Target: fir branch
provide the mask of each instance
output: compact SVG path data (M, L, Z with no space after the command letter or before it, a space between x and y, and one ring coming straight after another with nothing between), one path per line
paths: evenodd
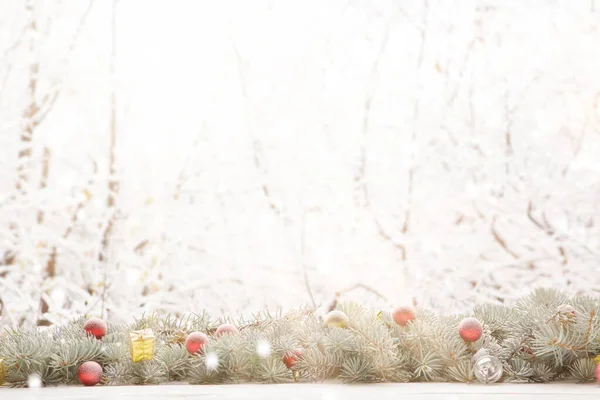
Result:
M102 349L102 344L94 338L87 337L79 341L61 342L53 348L53 354L49 357L49 361L48 365L53 368L59 369L64 368L74 367L79 365L86 361L95 360L101 360L103 352Z
M374 354L369 354L370 368L371 366L373 380L380 382L406 382L410 380L412 376L406 369L403 355L390 355L382 351Z
M448 376L450 380L465 383L470 383L475 381L475 378L472 361L468 360L464 360L454 364L448 368Z
M443 368L443 364L441 358L432 350L429 351L421 349L421 352L413 357L414 371L414 375L417 380L431 381L439 377Z
M591 380L595 367L593 358L600 350L600 299L582 296L570 299L562 293L551 290L537 290L531 295L519 300L515 307L476 305L474 313L483 323L483 337L476 342L468 344L459 336L457 328L464 315L439 316L427 310L418 309L416 319L403 327L397 325L389 315L359 304L347 303L338 305L350 318L350 328L326 327L311 307L283 314L264 310L254 315L250 320L240 319L235 321L239 329L238 334L216 337L215 330L220 322L233 320L229 318L212 319L205 313L187 316L165 317L155 314L144 315L129 325L108 323L108 332L100 341L82 330L86 317L77 318L64 326L32 331L8 328L0 337L0 359L4 360L7 384L24 387L30 374L38 374L45 385L78 384L77 369L84 361L96 360L104 368L104 383L111 385L132 384L156 384L184 380L196 384L256 382L277 383L296 381L339 379L345 382L474 381L472 355L482 347L502 362L505 380L513 382L545 382L562 379ZM131 331L150 327L155 332L153 360L135 363L131 360L129 335ZM182 344L191 331L202 331L211 337L200 353L190 355ZM290 369L283 361L285 353L301 349L302 355ZM265 341L268 346L267 351L257 351Z
M262 363L258 372L258 376L260 381L267 383L283 383L291 381L292 376L290 370L279 360L271 359L267 359Z
M131 384L135 378L134 374L133 367L131 360L125 360L118 362L109 364L104 367L104 372L103 376L107 385L124 385Z
M343 358L332 354L327 354L316 348L304 350L303 357L296 365L298 371L312 381L322 381L326 379L330 379L338 376L343 363Z
M374 380L374 376L372 374L372 368L367 361L359 357L355 356L352 356L343 362L341 369L340 377L343 381L347 383L364 382L369 382Z
M132 383L139 385L154 385L167 382L167 371L165 365L158 361L153 360L151 361L144 361L133 364L133 376Z
M324 349L333 355L342 356L349 353L355 353L359 350L354 336L350 331L340 328L331 328L325 335L323 341Z
M130 354L129 347L123 344L124 342L109 343L103 344L101 348L101 353L99 357L100 361L105 364L117 363L118 362L124 360L129 357Z
M507 381L516 382L527 382L531 380L534 374L533 368L530 362L522 359L515 358L510 360L505 366L505 373L508 377Z
M548 382L555 378L556 374L548 364L542 363L535 363L533 366L533 375L531 378L531 382Z
M188 373L188 379L190 383L195 384L214 384L226 382L226 377L223 373L219 371L219 368L210 368L207 366L206 357L202 356L196 358L192 360L190 369Z
M179 345L175 345L171 346L165 346L156 352L156 359L164 364L166 370L167 380L181 380L185 378L186 372L189 368L191 364L189 354L186 349Z
M586 359L579 359L574 362L569 368L571 374L577 381L582 382L591 381L595 379L595 375L596 363L593 359L588 358Z

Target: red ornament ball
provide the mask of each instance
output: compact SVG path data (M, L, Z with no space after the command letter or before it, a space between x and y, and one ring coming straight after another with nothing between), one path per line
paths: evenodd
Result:
M598 383L599 382L600 384L600 364L597 364L595 370L595 377Z
M286 366L291 369L293 367L294 367L297 361L302 358L303 349L301 348L297 348L297 349L289 351L286 352L283 357L283 361Z
M198 351L202 351L203 346L209 341L209 337L205 334L201 332L192 332L186 337L185 342L185 346L187 350L190 354L194 354L198 352Z
M91 361L87 361L80 366L78 370L78 376L79 380L83 385L88 386L93 386L99 383L101 380L103 372L102 368L97 362Z
M399 325L405 327L409 321L413 321L416 317L414 308L410 306L399 306L392 310L392 317L395 322Z
M458 329L459 334L464 341L470 342L474 342L478 340L482 336L483 332L483 328L481 323L478 319L471 317L463 319L459 324Z
M102 319L93 317L86 321L83 327L86 332L93 335L98 339L100 339L106 335L107 329L107 324Z
M216 337L219 337L225 334L230 334L232 335L238 333L238 330L234 325L226 323L221 325L217 328L216 333L215 332Z

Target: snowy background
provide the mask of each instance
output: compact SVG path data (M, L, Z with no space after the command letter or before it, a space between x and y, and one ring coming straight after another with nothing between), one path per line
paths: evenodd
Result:
M494 0L335 1L51 0L2 0L0 8L0 324L48 324L86 313L122 321L145 311L186 312L205 309L218 315L330 302L335 292L360 282L378 291L386 300L359 288L345 297L382 306L409 301L445 312L468 309L477 301L509 302L536 287L551 286L573 293L598 293L600 286L600 50L600 5L593 0L516 1Z

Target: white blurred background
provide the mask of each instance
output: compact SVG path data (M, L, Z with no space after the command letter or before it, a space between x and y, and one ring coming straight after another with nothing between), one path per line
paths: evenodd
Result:
M337 291L361 282L381 295L359 288L344 297L383 307L407 301L443 312L460 311L486 301L507 303L537 287L555 287L573 293L597 293L600 289L600 50L600 5L593 1L418 0L408 1L54 0L2 0L0 8L0 323L28 325L55 323L85 313L123 321L147 311L183 313L205 309L217 315L329 303Z

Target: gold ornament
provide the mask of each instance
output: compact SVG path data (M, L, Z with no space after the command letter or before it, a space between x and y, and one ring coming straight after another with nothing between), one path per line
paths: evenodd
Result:
M4 360L2 359L0 359L0 386L4 384L5 377L5 373Z
M332 327L347 328L349 324L349 319L347 315L343 312L339 310L333 310L326 315L324 319L325 326Z
M130 332L130 347L132 359L134 363L142 361L148 361L153 359L154 349L154 342L155 340L153 332L151 329L143 329L145 330L134 331Z
M599 355L595 357L594 360L596 363L596 364L600 364L600 355Z

